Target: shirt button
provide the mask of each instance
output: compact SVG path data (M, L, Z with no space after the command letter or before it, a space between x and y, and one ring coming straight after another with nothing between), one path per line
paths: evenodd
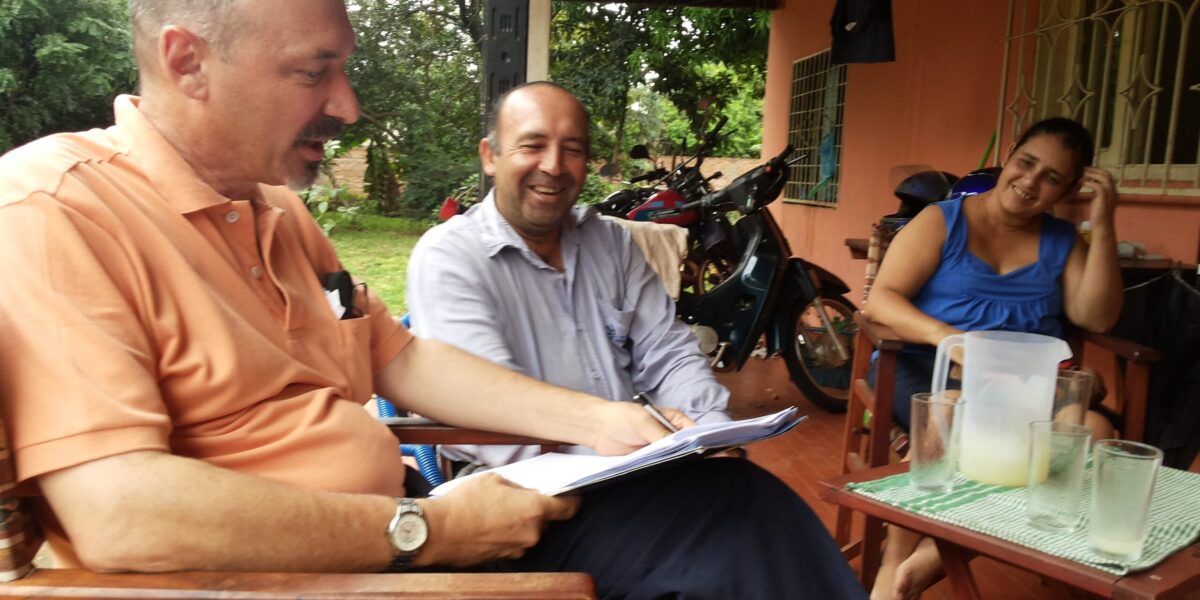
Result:
M253 278L257 280L262 278L262 271L259 266L255 265L250 268L250 273Z
M238 212L231 210L225 214L225 219L228 223L233 224L239 220L240 216Z

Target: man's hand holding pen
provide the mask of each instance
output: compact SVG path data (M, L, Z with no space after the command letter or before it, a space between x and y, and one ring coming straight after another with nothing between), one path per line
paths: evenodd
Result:
M605 401L599 403L598 410L602 413L588 420L598 427L593 443L584 443L601 455L621 455L630 453L644 446L667 436L673 431L694 426L695 422L679 410L662 407L655 408L674 429L666 427L641 405L635 402L615 402Z
M643 406L659 424L673 433L681 429L695 425L687 416L671 409L664 409L653 405L650 398L647 394L639 392L633 395L632 401ZM744 458L748 455L743 447L729 449L713 455L715 457L725 457ZM671 411L676 416L687 421L686 425L676 426L663 411Z
M670 421L666 415L653 405L649 396L644 393L640 392L633 395L632 401L641 405L659 424L672 433L679 431L681 427L677 426ZM677 413L684 419L688 419L689 423L683 427L694 425L687 417L682 415L682 413Z

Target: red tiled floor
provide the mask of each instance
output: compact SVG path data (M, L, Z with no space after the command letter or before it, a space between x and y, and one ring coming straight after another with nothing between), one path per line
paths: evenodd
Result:
M776 411L795 404L809 419L787 434L749 446L749 455L752 460L784 481L809 504L831 531L836 518L836 507L820 501L817 482L840 474L840 455L844 416L827 412L811 404L788 379L786 366L780 358L764 360L752 358L741 372L719 374L718 379L730 388L732 395L731 410L736 418L752 417ZM986 599L1001 598L1054 599L1076 597L1058 584L1044 584L1040 578L1028 572L985 558L979 558L970 563L981 593ZM930 588L922 597L927 600L950 600L954 597L947 582L943 581Z

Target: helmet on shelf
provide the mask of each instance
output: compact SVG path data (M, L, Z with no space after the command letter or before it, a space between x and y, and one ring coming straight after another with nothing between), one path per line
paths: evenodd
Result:
M952 187L947 198L965 197L978 194L989 190L995 187L1001 167L990 167L972 171L967 174L957 181Z
M909 219L916 216L924 207L931 203L945 199L952 186L958 181L957 177L949 173L933 170L926 170L911 174L900 182L893 192L902 202L900 210L887 217L895 219Z

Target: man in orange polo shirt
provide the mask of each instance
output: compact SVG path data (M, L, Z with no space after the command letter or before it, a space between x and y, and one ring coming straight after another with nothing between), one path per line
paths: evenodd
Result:
M0 392L19 481L43 497L42 517L60 562L102 570L368 571L432 566L516 570L586 570L595 576L602 593L622 596L677 594L796 597L795 588L822 597L861 594L817 519L784 485L742 460L706 460L603 490L585 499L549 497L482 476L439 499L407 499L403 468L392 435L361 408L374 391L443 422L584 444L608 454L627 452L667 433L640 408L540 383L434 341L413 339L362 286L331 302L324 287L344 272L332 249L295 194L282 187L311 184L327 142L359 112L343 68L355 40L342 0L131 0L142 95L115 99L115 127L41 139L0 158L0 259L7 277L0 292ZM773 550L767 557L750 551L764 544Z

